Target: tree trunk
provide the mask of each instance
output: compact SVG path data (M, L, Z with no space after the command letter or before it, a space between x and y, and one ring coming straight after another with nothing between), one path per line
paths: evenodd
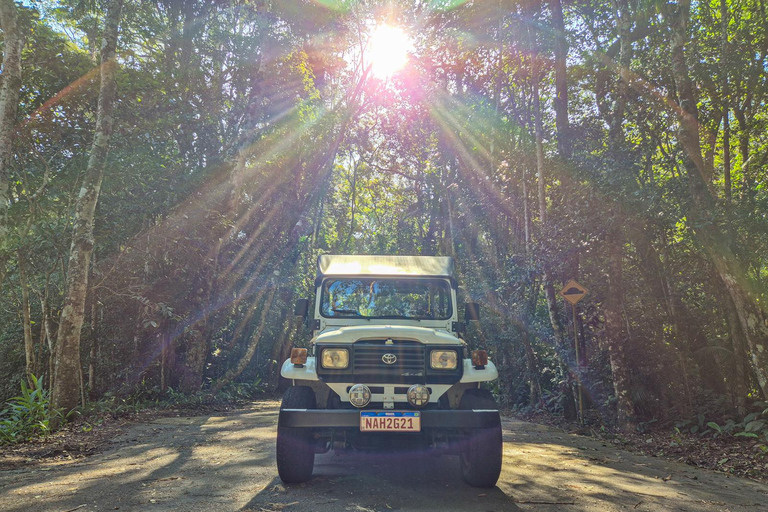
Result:
M537 170L537 184L539 215L540 225L543 236L545 232L546 218L546 196L545 173L545 164L543 146L543 129L542 125L538 78L538 65L533 66L535 73L533 87L534 123L535 139L535 147ZM534 58L534 63L539 59Z
M91 330L92 337L88 360L88 391L89 397L93 398L97 395L95 393L96 383L96 361L98 348L97 344L96 329L92 325ZM92 307L92 312L95 312L95 306Z
M243 372L250 362L261 340L263 330L267 323L267 319L277 288L274 284L270 284L272 288L266 300L260 304L262 309L259 321L259 327L252 336L245 352L238 362L235 368L229 370L219 379L212 385L211 392L215 394L236 378Z
M300 320L296 320L292 315L285 322L280 336L272 348L270 357L272 362L268 376L267 383L267 389L273 391L278 389L279 385L281 368L284 361L289 357L293 339L302 326Z
M32 336L29 291L29 286L26 269L26 258L19 249L18 254L18 261L19 275L22 298L22 312L25 354L26 365L25 366L25 376L29 385L33 386L32 377L35 366L34 340Z
M15 132L20 90L22 83L21 55L24 44L23 32L18 25L18 19L16 3L12 0L0 0L0 27L3 32L3 42L4 46L2 68L0 76L0 263L4 269L8 256L2 257L9 232L8 209L11 201L10 192L10 182L11 166L13 155L13 143Z
M91 398L95 397L96 381L96 362L98 350L98 339L97 324L98 320L97 315L98 299L94 296L91 304L90 319L90 333L91 343L88 360L88 391ZM94 256L94 265L95 263L95 254Z
M527 186L526 166L523 166L523 174L521 179L522 183L523 210L524 232L525 251L526 255L530 255L530 243L531 239L530 235L530 210ZM473 237L472 240L475 241L477 237Z
M48 349L48 361L47 382L49 391L53 389L54 361L54 334L55 330L53 320L51 313L49 294L50 286L50 279L53 269L51 269L46 276L45 288L42 295L41 304L45 334L45 339Z
M186 337L185 342L186 346L182 366L179 386L181 391L185 393L193 393L201 389L203 380L203 373L208 352L208 348L202 327L198 328L193 326ZM202 305L202 300L198 302Z
M95 211L99 196L113 127L113 109L117 94L116 74L117 70L116 47L123 0L112 0L108 5L101 51L101 81L98 103L96 129L85 174L76 205L73 234L66 280L66 290L59 328L56 348L54 385L52 395L52 407L68 412L77 406L81 372L80 341L88 283L89 263L94 243L93 230Z
M571 156L569 134L568 96L567 73L567 65L568 43L566 38L561 0L550 0L550 9L552 13L552 26L555 37L554 55L555 59L554 65L555 73L555 98L554 102L555 120L557 135L558 153L563 160L568 160Z
M551 22L555 38L554 51L555 93L554 103L557 149L560 165L567 165L572 156L570 133L567 67L568 43L566 37L562 4L561 0L550 0ZM566 332L566 326L561 317L558 307L558 298L555 292L554 279L548 261L543 273L545 296L547 303L550 322L560 347L561 355L567 365L574 353L570 346ZM578 272L578 252L574 249L568 255L562 268L565 279L576 279ZM565 401L570 403L564 409L564 416L568 417L568 410L576 410L571 391L573 387L572 375L567 372L566 393ZM564 174L561 178L563 194L568 203L579 194L573 193L575 184ZM582 360L586 361L585 352L581 352Z
M746 401L748 390L745 372L744 356L745 348L744 338L736 309L730 296L723 296L722 301L725 312L731 340L731 344L733 355L733 384L730 386L734 405L740 418L746 415Z
M684 152L684 165L689 184L691 204L687 213L695 235L711 260L730 295L736 308L749 349L754 372L763 396L768 398L768 324L765 310L757 300L747 273L732 249L733 235L723 231L718 223L714 202L703 176L710 175L701 154L698 126L698 113L694 90L685 56L685 45L688 40L687 24L690 12L690 0L684 0L676 5L672 5L667 13L672 25L671 49L673 74L677 89L680 104L678 137Z
M524 347L529 375L530 393L530 406L535 407L540 404L542 395L542 388L539 380L540 374L538 359L533 349L530 337L530 331L526 322L519 318L512 316L511 321L519 330Z
M619 231L615 231L610 234L607 240L609 279L605 308L605 317L606 345L608 349L615 394L617 402L617 423L621 429L628 430L634 428L634 409L630 387L630 374L625 355L625 338L623 332L622 312L623 280L623 245Z
M42 310L41 313L41 319L38 339L35 352L35 365L34 374L44 383L44 373L43 363L45 359L44 351L45 353L46 329L45 323L42 318ZM44 304L44 300L42 298L42 293L38 294L42 308Z
M162 391L166 391L168 387L169 349L171 343L170 326L169 319L163 318L160 323L160 338L161 342L160 367L160 387Z
M624 312L623 297L623 263L624 243L623 220L620 214L621 205L615 203L609 206L613 223L607 236L608 266L608 291L605 303L605 315L606 345L608 349L615 395L617 402L617 425L625 431L634 428L634 407L630 384L630 374L625 355L625 345L630 339L629 332L624 333L622 320ZM623 127L629 94L630 74L630 66L632 58L632 50L630 38L631 16L627 0L620 0L613 3L619 41L618 69L619 73L615 94L616 98L609 119L609 145L615 160L619 162L627 159L626 143Z
M730 204L732 195L731 176L730 135L729 104L729 78L727 72L728 68L727 64L721 65L722 79L722 85L723 105L722 109L723 123L723 159L724 193L726 202ZM721 43L722 47L721 54L721 63L726 63L728 62L728 34L729 14L727 0L721 0Z
M741 174L742 178L740 190L741 196L747 203L750 208L752 206L754 197L754 185L749 164L750 153L749 149L750 135L750 129L745 112L737 108L734 108L734 113L739 125L739 150L741 158Z
M707 140L704 152L704 160L706 163L708 169L714 169L714 159L717 147L717 143L719 130L719 126L723 117L723 112L714 112L711 122L711 128L707 130L706 140ZM708 176L706 180L710 181L712 180L712 176Z
M669 274L658 252L652 243L646 228L630 224L627 231L629 240L635 248L639 262L638 266L649 291L649 298L652 304L656 304L662 309L664 321L658 322L662 333L659 337L657 349L665 352L665 360L670 366L664 370L664 375L672 382L676 382L683 388L687 390L686 382L688 376L676 371L671 368L678 365L681 356L675 352L684 350L686 358L690 351L690 347L695 344L698 332L694 332L693 324L684 320L690 316L686 307L671 287L669 279ZM665 385L664 392L670 389L669 399L676 402L679 398L676 391ZM671 327L671 337L663 336L667 325ZM686 396L686 403L690 403L690 397Z
M540 236L542 241L547 235L546 170L543 143L543 127L539 85L540 87L540 58L538 54L538 47L534 31L529 27L528 32L529 45L531 57L532 100L534 123L536 163L537 177L537 195L538 203ZM571 351L558 310L558 301L554 285L549 255L542 253L540 257L542 266L542 283L549 316L561 360L568 368L571 357ZM557 114L561 123L563 123L563 114L567 124L567 110L564 114L560 109ZM566 99L565 107L567 108L567 90L566 96L557 98L561 101L558 106L562 109L562 100ZM561 88L557 93L563 93Z
M347 251L353 252L350 244L353 239L353 235L355 230L355 221L357 197L356 191L357 185L357 180L358 162L356 158L350 154L350 159L352 162L352 168L353 172L350 187L351 187L350 208L350 227L346 242L344 244Z
M253 153L257 122L256 113L260 110L255 106L263 99L258 96L258 82L261 77L262 51L257 55L250 73L252 81L251 93L243 130L244 134L235 147L234 153L228 156L225 169L226 193L219 215L220 219L218 230L212 238L215 242L202 265L199 275L200 282L194 303L194 308L190 313L198 318L190 328L184 341L186 348L182 365L182 374L180 380L180 390L186 393L198 392L202 387L204 370L209 351L213 301L217 290L221 289L220 259L223 248L238 232L242 219L238 219L238 211L246 169L247 160ZM182 57L192 52L192 41L195 23L194 6L195 2L189 2L184 9L184 23L181 53ZM190 76L188 72L188 62L181 61L182 76ZM261 29L256 36L262 41L266 34ZM265 7L260 3L256 9L260 11Z
M732 195L731 155L730 154L730 134L731 134L728 110L728 102L726 98L723 107L724 111L723 120L723 157L724 194L727 205L731 203Z
M547 210L545 176L545 163L543 145L543 130L538 78L538 58L534 55L532 59L533 105L536 157L538 202L540 226L540 234L542 238L546 237L547 229ZM543 285L551 324L558 344L562 347L567 343L563 325L559 317L556 292L554 287L550 263L546 254L544 254L542 263L543 271Z

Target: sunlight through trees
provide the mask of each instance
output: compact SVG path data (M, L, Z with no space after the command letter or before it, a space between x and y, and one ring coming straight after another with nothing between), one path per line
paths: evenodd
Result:
M655 5L620 2L341 1L319 0L212 2L193 0L125 1L116 26L117 1L0 2L3 49L0 121L0 399L15 395L20 380L38 376L65 410L111 395L153 397L222 389L234 382L278 387L277 362L310 339L308 328L294 325L290 305L310 290L317 255L331 253L454 255L464 284L461 297L482 303L489 312L467 341L488 348L502 375L493 391L505 406L573 415L576 373L583 379L589 420L630 429L654 420L704 432L708 422L741 421L768 397L768 236L767 37L764 4L755 0ZM574 321L556 291L572 278L591 289ZM573 336L575 326L581 357L576 361Z

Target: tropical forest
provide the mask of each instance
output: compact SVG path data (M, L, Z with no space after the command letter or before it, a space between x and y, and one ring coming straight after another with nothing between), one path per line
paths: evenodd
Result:
M0 0L0 443L6 450L76 429L85 438L96 423L149 410L232 407L265 397L277 400L290 384L280 370L295 348L309 348L314 326L293 313L298 299L314 300L320 255L450 256L456 266L461 321L465 302L480 304L480 321L465 321L467 347L486 350L499 378L485 384L503 413L586 435L649 446L659 456L712 443L728 453L702 465L759 479L768 479L768 3L764 0L257 0Z

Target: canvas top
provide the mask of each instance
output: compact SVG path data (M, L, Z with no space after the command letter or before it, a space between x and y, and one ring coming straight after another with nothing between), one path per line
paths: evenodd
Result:
M455 284L455 272L453 258L449 257L421 256L393 256L371 255L321 255L318 259L318 278L329 276L414 276L445 277L451 279Z

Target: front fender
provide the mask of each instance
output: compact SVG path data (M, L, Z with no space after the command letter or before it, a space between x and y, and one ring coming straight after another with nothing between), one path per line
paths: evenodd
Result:
M489 360L485 368L478 370L472 364L471 359L463 359L463 375L459 383L474 383L492 381L498 379L498 372L493 362Z
M306 364L301 367L296 367L289 359L284 362L281 368L281 375L287 379L296 380L319 381L319 378L316 371L316 357L308 357Z

